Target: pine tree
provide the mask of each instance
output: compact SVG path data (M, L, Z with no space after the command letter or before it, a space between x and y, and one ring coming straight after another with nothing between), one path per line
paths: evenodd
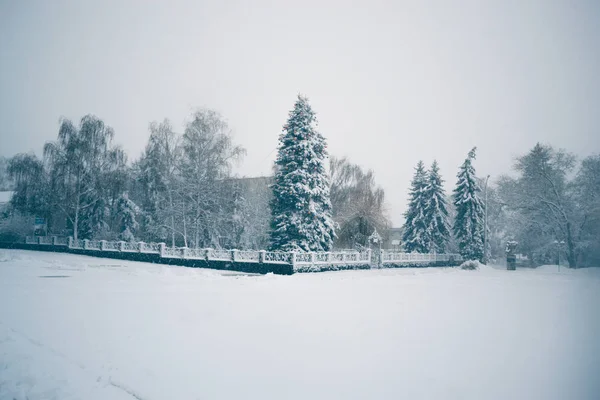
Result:
M314 113L305 97L299 95L279 138L278 155L275 164L276 173L272 187L274 197L271 202L272 219L271 223L270 246L273 250L292 251L327 251L331 249L335 234L331 211L329 178L325 169L325 160L327 155L325 138L315 128L317 121Z
M427 172L425 171L423 162L419 161L415 170L415 174L411 183L411 187L409 205L408 209L405 214L405 222L403 232L403 245L406 252L415 252L424 253L428 252L428 247L429 239L427 235L427 227L425 215L425 193L428 177Z
M427 236L429 240L428 248L429 252L445 253L450 235L450 229L448 219L448 215L445 192L442 186L444 182L439 173L438 161L434 161L430 169L426 187L424 191L425 201L425 216Z
M484 232L484 210L482 202L478 195L480 191L472 163L476 155L476 148L473 148L469 153L467 158L462 165L457 176L458 178L457 185L453 193L453 199L456 210L456 214L453 229L454 234L458 242L460 254L467 260L483 260L484 252L483 238Z

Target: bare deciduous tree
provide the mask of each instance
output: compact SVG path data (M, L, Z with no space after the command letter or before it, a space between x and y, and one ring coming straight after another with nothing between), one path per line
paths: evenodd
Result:
M62 119L57 141L53 142L47 142L44 147L44 157L50 175L51 189L55 196L53 206L61 209L72 224L74 239L78 239L82 213L86 213L89 220L91 211L95 206L98 212L103 212L102 207L97 207L102 199L102 182L103 174L109 170L116 157L115 150L110 146L114 134L113 130L98 118L92 115L87 115L82 118L78 128L68 119Z
M330 194L334 221L337 225L336 230L337 238L335 242L336 247L368 246L368 238L376 228L378 232L386 232L390 225L385 209L385 197L383 189L376 185L373 171L365 171L359 166L350 162L347 158L330 157L331 190Z

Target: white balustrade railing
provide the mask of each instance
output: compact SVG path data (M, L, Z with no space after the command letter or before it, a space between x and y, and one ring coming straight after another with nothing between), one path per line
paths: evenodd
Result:
M232 260L232 256L230 251L228 250L216 249L207 249L208 253L208 259L211 260L231 261Z
M304 253L296 253L296 257L295 260L296 264L308 264L312 263L311 257L311 253L306 253L302 252Z
M344 256L344 262L352 263L356 263L360 261L359 253L345 253Z
M174 247L165 247L163 252L161 256L165 258L182 258L182 251L180 248Z
M236 250L235 253L235 261L244 262L259 262L260 260L260 256L259 251L245 250Z
M344 253L338 252L334 253L331 253L330 256L330 262L336 264L343 263L344 261Z
M104 250L107 251L120 251L120 247L119 242L115 241L105 241L104 244Z
M141 242L140 245L142 246L140 250L143 253L154 253L159 254L160 252L160 244L158 243L147 243Z
M97 240L90 240L87 242L87 246L86 249L95 250L101 250L101 242Z
M370 263L371 261L371 252L369 249L368 251L364 251L360 253L359 254L360 261Z
M185 250L185 258L192 259L205 259L206 257L206 249L199 249L189 248Z
M24 239L27 244L62 245L68 245L74 249L82 249L99 251L132 252L158 254L162 257L183 259L278 264L290 264L301 267L301 270L307 267L322 265L360 265L371 264L371 250L362 251L350 250L345 250L330 252L282 252L247 250L200 249L168 247L163 243L154 243L74 239L63 237L42 236L36 237L28 236ZM402 265L421 264L425 265L442 262L460 262L463 258L458 254L438 254L408 253L382 250L379 258L380 266L387 264L397 264Z
M44 245L52 245L53 243L53 238L50 236L38 236L39 244Z
M122 251L129 252L139 252L140 250L140 244L135 242L123 242L122 249Z
M272 252L268 251L264 253L264 262L266 263L287 264L291 263L291 253L283 252Z
M56 237L55 242L56 246L57 245L65 246L68 245L68 237Z
M323 264L327 265L328 264L334 265L335 264L370 264L370 251L361 252L351 251L341 251L339 252L318 252L308 253L304 252L295 254L295 264L302 265Z
M382 264L397 264L424 263L456 261L457 262L462 260L462 257L458 254L445 254L423 253L414 253L392 252L384 250L382 256Z
M315 253L314 260L315 263L321 264L325 264L329 262L330 256L331 253L327 252L317 252L319 253Z

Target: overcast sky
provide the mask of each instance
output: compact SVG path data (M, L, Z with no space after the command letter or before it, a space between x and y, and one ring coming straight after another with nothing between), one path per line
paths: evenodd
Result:
M279 134L298 93L308 96L320 122L320 130L328 140L330 154L346 157L375 172L378 183L384 187L393 223L400 226L407 199L407 189L417 160L438 161L450 192L459 166L472 146L480 148L475 166L480 177L491 173L492 178L510 170L512 160L540 140L583 156L600 151L600 1L507 0L503 1L329 1L323 0L285 1L20 1L0 0L0 156L30 151L40 154L44 142L56 138L60 116L77 120L86 113L94 113L115 129L117 143L128 151L130 160L138 157L147 141L149 121L170 118L179 131L194 107L208 107L217 110L228 120L236 141L247 149L247 155L235 171L242 176L269 175Z

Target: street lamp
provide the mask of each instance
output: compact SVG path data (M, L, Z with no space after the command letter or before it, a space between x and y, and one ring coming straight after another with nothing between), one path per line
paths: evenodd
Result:
M381 252L382 242L382 238L379 234L375 228L373 232L369 237L369 239L372 243L376 243L379 245L379 249Z
M562 245L566 244L565 243L565 242L561 240L562 241L555 240L554 243L556 245L557 249L557 263L558 271L560 271L560 253Z

